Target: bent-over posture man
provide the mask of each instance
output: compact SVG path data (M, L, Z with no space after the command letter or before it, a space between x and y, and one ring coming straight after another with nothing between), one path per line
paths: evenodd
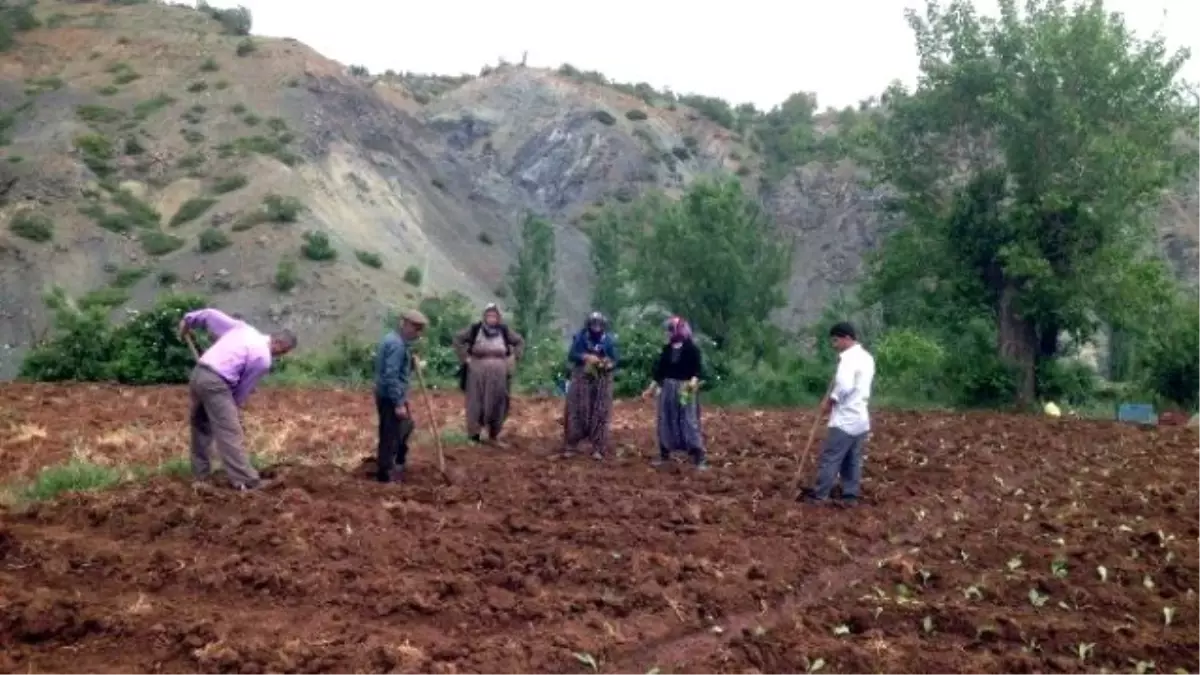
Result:
M385 335L377 349L375 365L375 397L379 421L378 430L377 465L376 479L381 482L402 481L408 452L408 441L415 427L408 404L409 376L413 358L410 347L420 336L428 322L423 313L413 310L401 315L397 327Z
M191 375L189 383L192 471L197 480L206 480L211 473L210 446L215 442L227 476L234 487L241 490L258 488L261 482L258 473L250 464L244 445L244 434L239 414L262 376L269 372L273 357L284 355L296 347L297 339L291 331L285 330L267 336L244 321L233 318L214 308L207 308L185 314L179 326L180 339L185 338L198 328L203 329L216 338L215 342L200 358Z
M461 364L460 386L465 392L467 434L472 442L481 443L481 431L487 429L490 443L501 445L498 439L509 412L511 378L525 346L522 336L502 322L500 310L494 303L485 307L481 321L472 324L454 337L454 348Z
M842 485L842 503L847 506L855 505L859 496L863 464L863 454L870 429L868 406L875 372L874 358L857 342L856 332L851 324L843 322L833 326L829 332L833 346L839 353L839 361L831 394L822 402L821 412L830 414L828 434L824 442L820 456L816 486L806 498L809 503L826 504L834 484L840 476Z

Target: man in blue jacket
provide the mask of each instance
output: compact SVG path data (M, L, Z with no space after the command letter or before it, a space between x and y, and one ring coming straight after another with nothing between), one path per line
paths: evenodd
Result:
M408 440L415 428L407 400L410 369L414 367L411 346L420 336L429 321L420 311L412 310L401 315L397 328L387 333L378 346L375 363L375 396L379 421L376 480L384 483L402 480L408 449Z

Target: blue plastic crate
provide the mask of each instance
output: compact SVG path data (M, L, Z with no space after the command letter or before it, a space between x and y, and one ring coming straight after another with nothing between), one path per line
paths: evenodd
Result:
M1118 421L1138 424L1151 425L1157 424L1157 416L1152 404L1144 403L1123 403L1118 407L1117 416Z

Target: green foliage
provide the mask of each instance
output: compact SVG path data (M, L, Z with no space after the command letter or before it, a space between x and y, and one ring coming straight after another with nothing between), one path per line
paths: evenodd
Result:
M277 290L281 292L289 292L297 285L299 278L296 262L290 258L285 258L278 263L276 273L274 279L274 285Z
M509 268L508 281L515 307L513 326L529 340L536 340L552 321L555 298L555 234L553 225L549 221L528 213L522 225L521 246L514 264Z
M76 301L78 308L83 311L98 309L109 310L124 304L129 300L130 296L127 289L116 287L107 287L88 292Z
M115 154L111 140L104 135L92 133L79 136L74 139L75 148L79 151L85 165L99 177L103 178L111 174L114 170L109 163L114 158Z
M616 118L610 113L604 110L597 110L592 113L592 118L607 126L611 126L616 123Z
M35 4L34 0L29 0L24 2L12 1L0 4L0 52L9 51L16 43L16 34L36 28L40 24L31 9Z
M594 274L594 283L592 295L592 307L610 317L619 317L630 301L627 285L629 236L630 229L622 215L611 208L604 210L589 229L591 245L590 256Z
M1127 31L1119 14L1108 14L1101 5L1033 1L1021 12L1011 0L1002 0L999 19L980 19L969 2L959 0L943 10L931 3L924 18L908 15L918 41L923 76L916 92L895 85L887 94L889 113L879 132L876 175L899 191L896 207L910 222L886 241L873 265L871 294L892 317L912 327L957 311L994 324L997 350L1016 369L1018 401L1031 402L1037 391L1037 373L1058 355L1060 332L1083 338L1093 333L1102 321L1125 326L1144 317L1160 291L1145 282L1159 278L1159 263L1142 255L1152 240L1147 216L1176 176L1180 164L1173 137L1195 114L1176 76L1187 54L1168 55L1161 41L1139 42ZM989 150L965 155L959 150L968 142Z
M1194 295L1182 294L1174 301L1163 305L1163 310L1144 341L1138 364L1144 374L1142 378L1147 386L1165 400L1176 404L1188 410L1195 411L1198 403L1197 398L1200 393L1200 303Z
M12 233L27 240L40 243L52 241L54 234L53 222L45 215L28 210L22 210L13 215L9 228Z
M229 148L230 152L243 156L255 153L272 157L288 166L295 166L301 159L286 147L291 138L282 134L274 138L258 135L238 138Z
M175 103L176 99L166 94L159 94L151 98L135 104L133 114L135 119L140 120L148 119L151 115L164 109Z
M215 72L219 70L219 63L213 58L208 56L201 64L199 69L203 72Z
M217 199L206 197L198 197L187 200L183 203L172 217L169 224L173 227L181 225L196 219L200 216L216 203Z
M107 319L107 306L100 304L87 308L77 307L58 289L46 297L47 303L54 315L54 333L48 341L33 348L21 364L20 377L41 381L115 381L131 384L169 384L186 382L194 361L189 349L176 335L178 324L185 312L205 307L204 298L187 295L163 295L152 309L138 314L121 324L112 324Z
M213 7L204 0L197 0L196 9L209 16L220 24L225 34L237 36L248 36L252 28L252 15L249 9L243 6L225 9Z
M631 109L624 114L626 118L631 121L643 121L649 118L645 110L637 109Z
M238 190L247 185L249 181L245 175L241 174L231 174L231 175L220 178L215 181L212 188L213 192L217 194L224 194Z
M117 270L111 283L115 288L130 288L135 285L143 278L149 274L151 270L146 267L133 267L131 268L121 268Z
M257 50L257 46L251 38L246 38L239 42L236 48L236 52L237 56L242 57L248 56Z
M403 280L410 285L415 286L420 286L423 281L423 275L421 270L413 264L405 269L403 276Z
M370 73L368 68L361 65L351 65L348 70L349 74L355 77L369 77Z
M244 216L233 228L236 231L246 230L262 222L272 222L284 224L296 222L305 207L298 199L292 197L269 194L264 199L261 208Z
M232 244L230 237L222 230L215 228L207 228L201 232L198 238L198 251L201 253L212 253L226 248Z
M362 250L357 250L355 253L356 259L361 263L369 267L376 269L380 269L383 265L382 257L378 254L373 252Z
M733 129L736 121L734 113L729 103L720 98L698 95L687 95L679 97L679 102L696 110L703 116L713 122L728 129Z
M648 226L633 235L635 254L632 267L638 297L645 303L658 303L688 317L723 348L740 340L744 346L761 342L772 311L784 305L783 285L790 273L791 245L764 215L755 200L745 195L736 179L694 182L678 203L653 198L642 205Z
M76 114L82 120L90 124L102 124L120 122L123 118L125 114L121 111L110 107L93 104L80 105L76 109Z
M133 193L127 190L118 190L113 196L113 202L125 210L135 224L140 227L157 228L161 221L161 216L155 209L136 197Z
M301 247L302 254L311 261L331 261L337 259L337 251L332 246L327 233L320 231L308 231L303 234L304 243Z
M68 492L87 492L107 489L116 485L124 480L124 475L119 468L76 459L65 464L46 467L40 470L36 478L21 491L20 498L26 501L41 501L50 500Z
M878 377L879 389L886 389L900 393L910 400L933 401L940 397L944 383L942 377L947 356L942 346L931 338L909 329L899 329L885 334L873 345Z
M146 254L153 256L161 256L166 255L182 248L185 242L182 238L165 233L159 230L145 230L139 236L139 241Z

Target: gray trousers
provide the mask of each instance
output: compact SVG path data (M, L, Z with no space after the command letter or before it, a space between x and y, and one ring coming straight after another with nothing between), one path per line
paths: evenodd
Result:
M189 383L191 440L191 463L194 476L199 479L206 479L211 471L210 449L215 441L227 477L233 485L250 488L258 486L260 476L250 463L244 445L243 431L239 414L229 384L208 367L198 365L193 369Z
M814 489L813 496L818 499L827 499L840 474L842 485L842 498L858 498L862 475L863 453L869 431L855 437L836 427L830 429L824 442L819 460L817 483Z

